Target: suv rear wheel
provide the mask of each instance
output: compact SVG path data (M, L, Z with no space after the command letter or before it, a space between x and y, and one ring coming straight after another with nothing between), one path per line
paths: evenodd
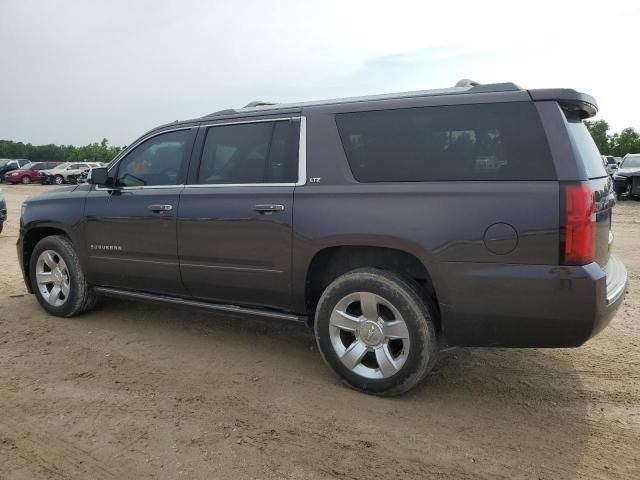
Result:
M330 284L320 298L315 315L315 334L318 347L324 359L344 381L348 385L357 390L380 395L397 395L405 392L418 384L434 365L439 351L439 345L433 321L435 310L421 295L417 284L394 273L376 269L363 269L350 272L340 277Z
M87 311L95 306L96 298L86 281L77 255L69 239L64 236L50 236L41 240L34 249L31 256L29 271L32 288L40 304L48 312L59 317L70 317Z

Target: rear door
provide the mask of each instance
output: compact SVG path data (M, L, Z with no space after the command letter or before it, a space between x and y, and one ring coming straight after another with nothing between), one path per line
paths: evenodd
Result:
M200 161L190 174L190 183L182 192L178 216L178 245L182 279L186 288L193 297L224 302L287 308L290 304L293 195L295 185L304 179L303 169L299 169L299 157L301 121L299 117L208 125L200 127L199 142L201 148Z
M114 187L109 189L92 187L86 201L85 214L85 235L89 282L99 285L175 295L186 295L180 277L177 253L176 224L179 196L183 188L196 129L188 127L160 133L143 141L121 159L110 171L114 179Z

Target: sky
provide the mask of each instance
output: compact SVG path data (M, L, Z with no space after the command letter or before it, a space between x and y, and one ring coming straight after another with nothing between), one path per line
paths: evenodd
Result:
M86 144L107 137L112 145L126 145L152 127L179 119L198 117L223 108L240 107L253 100L286 102L448 87L465 77L482 83L514 82L524 88L570 87L594 95L601 107L597 117L606 119L614 132L630 126L640 131L640 4L637 0L581 1L419 1L299 0L293 1L205 0L125 0L0 0L0 138L37 144Z

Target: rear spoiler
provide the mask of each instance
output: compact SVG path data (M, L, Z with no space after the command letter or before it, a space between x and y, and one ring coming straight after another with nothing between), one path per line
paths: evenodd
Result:
M565 111L575 113L582 119L586 119L595 116L598 111L598 106L595 98L587 94L576 91L572 89L536 89L528 91L533 101L557 101Z

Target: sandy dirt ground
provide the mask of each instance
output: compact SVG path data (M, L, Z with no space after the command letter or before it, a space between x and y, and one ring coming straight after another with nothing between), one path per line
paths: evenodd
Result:
M620 202L614 213L615 248L626 264L630 275L630 292L610 327L579 349L457 349L444 352L433 373L420 387L401 398L383 399L357 393L344 387L324 365L314 345L312 333L304 328L269 322L217 316L172 307L103 299L95 311L75 319L50 318L24 290L14 249L20 205L27 196L48 187L2 185L11 216L0 241L0 479L139 479L262 478L341 479L403 478L470 479L639 479L640 471L640 201Z

